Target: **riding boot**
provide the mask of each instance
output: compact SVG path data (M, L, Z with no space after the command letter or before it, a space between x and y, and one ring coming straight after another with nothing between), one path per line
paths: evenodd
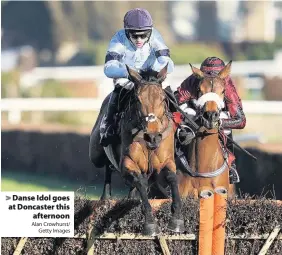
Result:
M121 89L121 87L120 86L116 86L111 95L108 104L106 113L103 118L100 127L100 134L101 138L100 140L100 144L104 147L108 146L111 142L111 140L115 134L114 121L114 116L117 112L119 93Z
M179 160L182 166L183 167L180 167L181 170L187 174L191 175L190 174L192 173L192 169L189 164L188 161L183 152L180 145L175 145L175 152L177 156L176 161L178 161Z
M235 158L231 164L231 167L229 169L229 178L230 184L235 184L240 182L240 178L238 173L237 170L236 164L235 162ZM227 149L234 154L234 147L233 143L228 140L227 141ZM232 131L228 136L229 138L233 139L232 135Z

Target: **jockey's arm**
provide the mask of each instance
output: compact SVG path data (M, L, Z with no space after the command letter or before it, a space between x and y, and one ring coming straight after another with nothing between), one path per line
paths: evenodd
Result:
M153 29L152 36L152 46L155 53L156 60L153 65L152 69L158 72L164 68L167 63L168 63L168 67L167 72L168 74L173 72L174 68L174 64L171 58L170 57L170 51L166 45L162 37L159 32L155 29Z
M185 104L189 107L194 107L193 103L193 99L196 99L197 97L197 85L199 81L198 80L194 75L190 75L189 77L184 80L174 93L179 105L181 105Z
M184 80L174 93L175 96L177 101L180 108L185 112L192 118L196 115L195 106L193 102L196 98L197 88L198 79L193 75L190 75L189 77ZM175 122L180 123L181 123L181 121L182 117L180 113L176 113L175 112L174 117Z
M125 51L124 46L121 42L120 34L116 33L111 40L106 54L105 60L104 71L105 75L109 78L126 78L128 77L128 73L125 64L120 61L123 57Z
M221 127L224 129L242 129L245 127L246 123L246 119L245 114L244 114L241 100L231 79L232 78L227 78L226 82L225 95L225 99L226 107L230 115L230 118L221 120Z

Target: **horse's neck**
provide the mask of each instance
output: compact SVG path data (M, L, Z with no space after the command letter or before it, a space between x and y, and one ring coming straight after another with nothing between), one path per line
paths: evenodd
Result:
M217 169L223 164L224 160L222 150L219 139L218 134L214 134L206 136L204 138L198 137L193 141L192 151L190 159L190 164L193 170L201 172L209 172L213 171ZM210 130L209 132L217 133L217 130Z

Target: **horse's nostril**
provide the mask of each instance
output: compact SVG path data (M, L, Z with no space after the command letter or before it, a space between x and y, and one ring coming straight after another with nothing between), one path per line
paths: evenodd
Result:
M205 112L203 115L203 116L205 119L209 119L210 115L209 112Z
M156 139L155 139L158 144L162 139L162 135L160 132L158 135L157 133Z
M152 134L144 133L144 139L146 142L153 143L159 143L162 139L162 134L160 133L156 134Z
M210 120L211 121L212 120L214 115L213 116L213 112L205 112L204 117L206 120Z
M220 112L215 112L215 119L219 119L220 114L218 113Z
M155 142L155 136L151 134L145 133L144 134L144 139L146 142L153 143Z
M148 133L144 133L144 139L146 142L150 142L151 140L150 135Z
M219 118L219 113L216 111L207 111L209 112L205 112L203 115L203 118L209 121L214 122L212 121L217 121Z

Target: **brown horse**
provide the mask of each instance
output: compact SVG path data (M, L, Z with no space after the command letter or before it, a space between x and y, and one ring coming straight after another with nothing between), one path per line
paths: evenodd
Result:
M232 196L234 191L234 185L229 185L228 154L225 148L223 148L220 138L221 131L219 126L221 112L224 107L224 101L225 79L230 73L232 60L231 60L218 75L212 76L207 76L198 68L191 66L193 72L200 80L198 91L198 100L194 101L197 113L195 122L199 125L199 130L195 132L195 136L191 143L186 148L185 154L187 157L190 167L190 174L183 173L188 171L180 171L178 176L180 197L186 197L189 195L193 195L197 197L203 189L207 189L214 190L217 186L225 187L229 194L229 196ZM204 121L207 125L202 125Z
M174 123L168 113L168 105L165 91L162 88L162 83L167 74L167 66L158 73L146 77L127 67L129 78L135 84L124 110L123 116L120 121L120 141L112 145L113 149L110 154L108 148L104 148L99 145L99 128L101 119L104 112L105 104L102 107L100 114L91 134L90 141L90 158L94 165L100 167L108 163L105 157L105 151L113 164L118 168L126 182L128 184L139 192L142 202L142 207L145 218L143 233L147 235L157 235L159 231L154 219L151 206L148 199L147 189L149 177L157 175L161 172L170 187L172 196L172 204L171 209L172 215L168 227L171 230L175 232L184 232L184 223L181 214L181 202L177 184L176 167L174 159L174 140L175 128ZM115 165L113 158L119 163ZM104 184L109 185L109 180ZM107 176L110 178L109 170Z

